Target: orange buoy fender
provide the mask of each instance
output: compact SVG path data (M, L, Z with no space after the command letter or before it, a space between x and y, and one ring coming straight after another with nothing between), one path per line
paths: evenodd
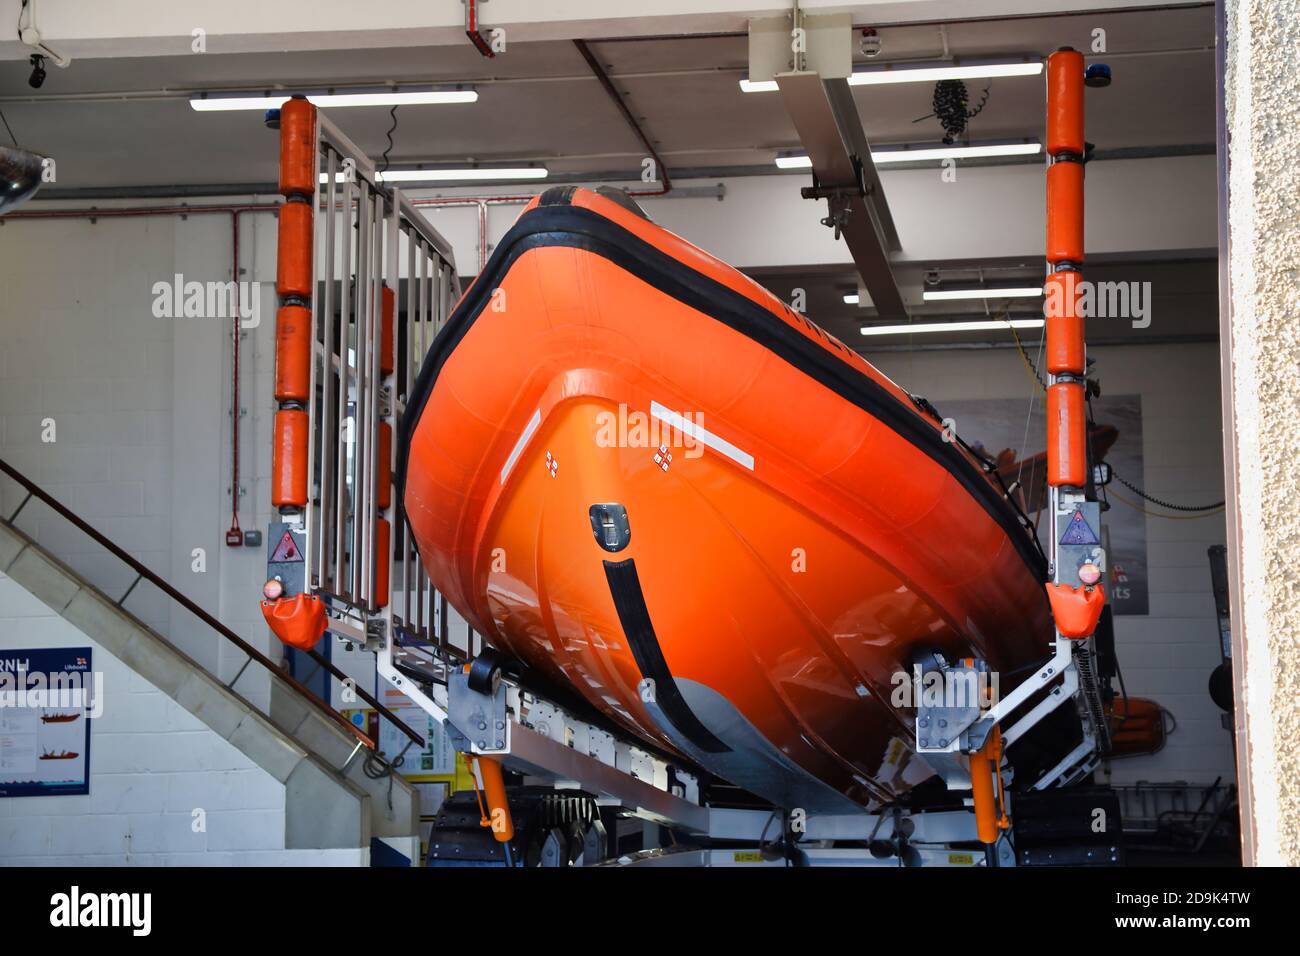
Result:
M1046 235L1047 261L1054 263L1063 262L1082 263L1084 259L1084 167L1080 162L1063 161L1053 163L1046 171Z
M274 441L272 465L272 502L275 507L304 507L307 502L307 458L309 422L307 412L294 409L281 409L274 414Z
M1085 373L1085 338L1084 319L1078 307L1078 273L1069 270L1055 273L1048 277L1045 283L1046 348L1048 371L1054 375L1067 374L1081 376Z
M1102 585L1075 587L1062 583L1046 583L1046 588L1057 628L1061 635L1071 639L1083 639L1092 635L1095 631L1105 604L1104 589Z
M1086 418L1084 385L1073 382L1059 382L1050 386L1047 391L1048 468L1047 480L1050 486L1068 486L1080 488L1086 484L1087 467L1084 423Z
M280 206L278 213L277 278L277 293L282 297L294 296L306 299L312 294L312 248L313 208L308 202L290 201Z
M1085 149L1084 130L1084 89L1085 63L1082 53L1072 50L1061 50L1052 54L1047 61L1047 125L1046 148L1050 156L1063 152L1082 155Z
M307 403L309 390L311 354L311 313L309 309L296 305L286 305L278 310L276 333L275 397L279 402L290 402Z
M261 602L262 611L269 627L284 644L304 650L312 649L325 632L326 616L326 607L318 596L301 593L291 598L281 598L275 601L265 600Z
M312 196L316 188L316 141L317 137L316 120L317 114L316 107L305 99L290 99L280 107L280 153L279 192L286 196L299 195Z

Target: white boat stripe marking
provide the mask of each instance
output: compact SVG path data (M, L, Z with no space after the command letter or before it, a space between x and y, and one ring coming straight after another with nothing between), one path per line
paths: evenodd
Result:
M752 471L754 466L754 457L679 414L653 401L651 405L651 415L690 435L705 445L726 456Z
M502 469L500 475L500 483L504 484L505 480L540 424L541 418L539 407L533 414Z

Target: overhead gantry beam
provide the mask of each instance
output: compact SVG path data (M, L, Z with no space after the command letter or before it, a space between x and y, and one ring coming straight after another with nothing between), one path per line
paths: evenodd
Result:
M878 315L883 318L905 319L906 309L891 264L891 256L902 248L846 78L823 79L819 73L806 71L779 74L775 77L787 111L793 122L812 165L814 185L804 190L805 198L826 199L830 213L825 221L844 239Z

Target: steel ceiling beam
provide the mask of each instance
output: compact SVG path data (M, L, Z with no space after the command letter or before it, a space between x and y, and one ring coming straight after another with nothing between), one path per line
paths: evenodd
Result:
M803 191L805 198L827 199L830 213L825 222L844 238L874 306L881 318L904 319L908 316L889 258L902 247L870 152L870 147L846 79L823 79L819 73L808 71L777 74L775 78L781 95L812 165L814 184Z

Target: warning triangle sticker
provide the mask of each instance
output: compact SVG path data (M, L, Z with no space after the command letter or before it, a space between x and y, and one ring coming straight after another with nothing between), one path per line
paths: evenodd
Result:
M1063 545L1094 545L1099 543L1097 536L1084 517L1081 510L1075 510L1061 538L1059 543Z
M287 563L304 561L302 555L293 538L291 532L285 531L270 559L270 563Z

